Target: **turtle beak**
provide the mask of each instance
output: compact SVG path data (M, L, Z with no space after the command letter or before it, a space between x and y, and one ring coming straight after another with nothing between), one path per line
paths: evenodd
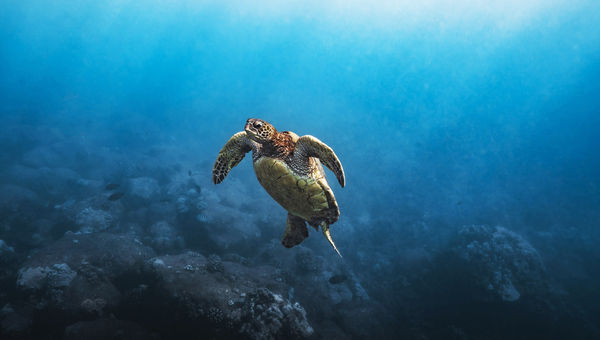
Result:
M259 142L260 144L260 140L257 137L257 131L254 127L253 125L257 119L251 118L252 119L248 119L245 125L245 127L244 129L250 139L256 142Z
M329 226L327 223L323 222L321 224L321 228L323 233L325 237L337 253L341 258L342 256L336 246L332 239L330 231Z
M255 135L254 131L252 131L250 122L245 125L245 129L244 129L249 138L255 141Z

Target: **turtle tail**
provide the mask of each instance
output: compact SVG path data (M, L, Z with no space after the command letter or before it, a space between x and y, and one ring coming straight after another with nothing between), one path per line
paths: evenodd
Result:
M324 221L320 224L323 233L325 237L337 253L341 258L342 256L336 246L331 236L329 225Z

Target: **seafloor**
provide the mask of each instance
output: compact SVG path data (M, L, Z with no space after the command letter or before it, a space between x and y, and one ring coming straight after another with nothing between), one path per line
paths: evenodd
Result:
M305 244L289 250L279 244L285 215L266 195L256 197L241 181L229 177L230 184L216 187L210 183L210 163L197 163L160 141L142 153L112 147L98 148L77 137L69 137L49 127L14 122L13 134L3 136L3 145L21 156L3 160L0 206L0 335L1 339L139 339L208 338L279 339L303 338L322 339L443 339L478 339L591 338L600 334L594 320L594 303L578 297L592 296L585 284L573 290L578 279L562 280L547 268L574 267L567 272L581 275L581 282L586 280L582 253L569 258L551 257L558 249L536 250L524 237L504 227L475 225L461 227L441 243L430 227L415 224L393 247L380 234L393 229L385 219L361 222L380 225L379 233L368 233L350 243L334 225L332 229L346 258L340 260L325 242ZM573 240L585 248L586 240ZM322 237L311 231L311 239Z

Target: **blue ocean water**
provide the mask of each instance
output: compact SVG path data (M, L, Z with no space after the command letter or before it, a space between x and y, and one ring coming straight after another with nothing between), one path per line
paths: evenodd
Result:
M0 287L1 338L80 338L88 333L103 338L118 331L130 338L198 338L370 338L471 339L600 338L600 253L596 246L600 237L600 5L594 1L505 1L496 5L477 0L410 2L239 1L18 1L7 0L0 4ZM216 187L211 181L211 171L219 150L234 133L243 130L247 118L262 118L279 129L319 138L334 149L345 169L346 187L341 189L331 172L325 171L342 213L330 231L344 258L340 260L320 233L313 230L303 244L288 250L280 245L287 214L257 182L249 155ZM262 314L244 309L257 301L282 313Z

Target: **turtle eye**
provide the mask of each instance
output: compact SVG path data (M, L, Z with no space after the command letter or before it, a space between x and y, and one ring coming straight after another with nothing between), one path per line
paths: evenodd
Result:
M263 122L255 122L253 125L253 127L257 129L261 128L263 124L261 123Z

